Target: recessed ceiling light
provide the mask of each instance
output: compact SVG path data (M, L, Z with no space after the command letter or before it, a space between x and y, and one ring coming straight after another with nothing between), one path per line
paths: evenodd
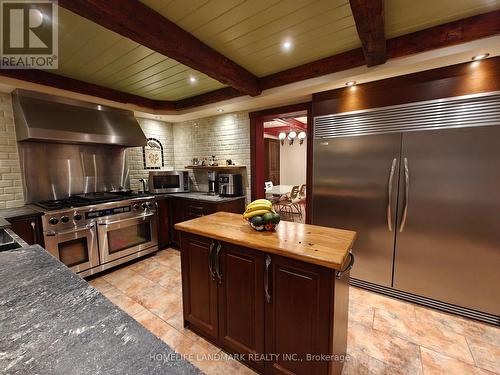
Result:
M217 111L220 112L224 112L224 109L220 108L218 108Z
M282 50L287 51L291 50L292 46L292 42L288 40L282 43Z
M192 83L196 83L197 81L196 77L192 76L189 78L189 81Z
M355 81L349 81L344 84L347 86L352 86L356 85L357 82Z
M489 57L489 53L484 53L482 54L476 55L471 58L473 61L477 61L485 59L488 57Z

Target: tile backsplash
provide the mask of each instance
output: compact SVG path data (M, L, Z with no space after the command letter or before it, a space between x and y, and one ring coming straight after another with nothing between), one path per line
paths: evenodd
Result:
M161 121L151 119L137 118L137 120L147 138L154 138L160 141L163 147L164 167L161 169L170 170L174 169L174 153L173 124ZM127 149L127 160L130 172L130 185L132 190L142 190L142 185L138 180L142 178L147 180L149 175L149 170L144 169L143 156L142 147L135 147Z
M6 208L18 207L24 205L24 199L21 174L13 115L11 98L10 94L0 94L0 209Z
M224 164L226 160L230 159L239 165L244 165L247 169L239 169L230 172L243 174L244 193L250 198L250 120L247 112L239 112L210 117L191 121L177 123L173 124L174 142L174 161L175 169L182 169L186 166L191 164L194 157L200 158L215 155L220 165ZM192 190L203 191L208 191L208 179L206 171L190 172Z

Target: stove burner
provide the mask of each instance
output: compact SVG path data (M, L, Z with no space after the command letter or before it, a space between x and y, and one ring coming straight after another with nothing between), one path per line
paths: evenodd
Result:
M115 201L124 199L120 195L106 192L94 192L90 193L78 194L74 196L72 196L81 199L87 202L87 204L90 203L102 203Z
M84 206L85 205L89 203L84 202L77 198L73 197L68 197L70 198L66 198L58 200L50 200L42 201L34 203L36 205L46 210L55 210L63 208L76 207Z
M140 194L127 190L128 191L104 192L96 192L79 194L66 198L58 200L47 200L34 203L36 205L48 211L56 210L65 208L86 206L98 203L104 203L123 200L125 199L149 196L146 194Z

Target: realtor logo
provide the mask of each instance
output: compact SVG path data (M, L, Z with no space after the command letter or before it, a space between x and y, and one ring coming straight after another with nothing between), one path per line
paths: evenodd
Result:
M0 56L0 68L5 69L58 69L58 57L57 2L48 0L0 0L1 37Z

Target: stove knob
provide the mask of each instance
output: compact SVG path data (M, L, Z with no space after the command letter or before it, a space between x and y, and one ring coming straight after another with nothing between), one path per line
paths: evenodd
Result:
M133 208L136 210L140 209L140 205L137 203L133 205Z
M150 203L147 203L147 207L151 209L152 207L153 209L153 205L154 206L152 202L148 202Z
M54 225L58 224L59 220L57 218L53 217L49 219L49 224Z
M69 217L67 216L62 216L60 219L62 223L68 223L69 221Z
M78 221L82 219L82 215L78 213L74 215L74 220L77 221Z

